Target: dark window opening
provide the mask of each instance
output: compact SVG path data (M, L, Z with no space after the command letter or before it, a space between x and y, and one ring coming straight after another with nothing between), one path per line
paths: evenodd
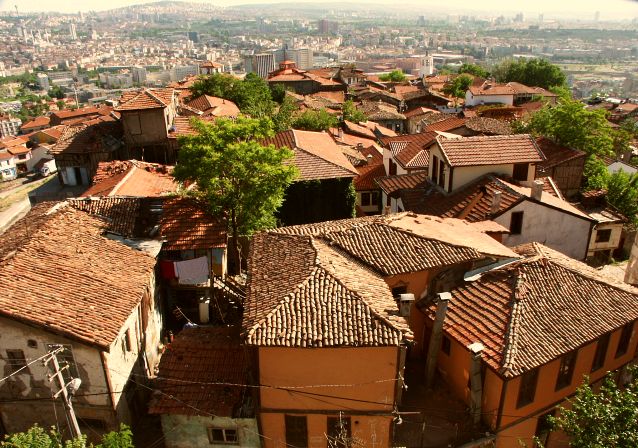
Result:
M565 354L561 359L557 378L555 390L558 390L570 385L572 381L573 374L577 356L577 351L572 351L572 352Z
M401 286L396 286L391 289L393 297L397 298L402 294L408 293L407 292L407 285L399 285Z
M521 234L522 230L523 220L523 216L524 212L512 212L511 214L510 229L510 234L514 235L518 235Z
M327 435L330 442L329 446L336 448L347 448L351 446L351 418L342 416L340 417L327 417Z
M59 365L61 369L68 365L68 368L62 370L62 375L66 382L68 382L72 379L79 378L78 370L75 362L71 345L65 344L47 344L47 349L49 352L63 346L63 350L56 354Z
M397 166L395 162L391 159L389 161L389 175L396 175L397 173Z
M434 155L433 154L432 161L432 180L434 184L438 184L438 157Z
M535 395L538 377L538 368L525 372L521 377L519 386L519 390L517 400L517 408L524 406L533 402Z
M365 192L361 193L361 205L364 206L374 206L378 205L378 192L374 191L372 192Z
M9 367L10 373L14 373L27 365L25 356L23 351L18 349L14 350L6 350L7 356L7 363Z
M528 177L529 168L529 164L525 163L520 163L522 164L514 164L513 173L513 179L519 181L526 181Z
M608 349L610 338L610 334L608 333L601 337L598 341L594 358L592 365L591 372L593 372L603 367Z
M38 346L38 345L37 341L33 339L29 339L28 341L27 339L27 344L29 348L37 348Z
M617 348L615 358L622 356L627 353L632 333L633 327L633 321L623 326Z
M595 243L604 242L608 242L610 241L611 233L611 229L603 229L601 230L597 230L596 233Z
M308 446L307 420L306 416L298 416L286 415L285 418L286 444L299 448L307 448Z
M444 353L449 356L451 352L451 341L448 337L444 335L442 339L442 345L441 349L443 352Z
M438 185L443 188L445 188L445 165L443 161L439 161L439 179Z
M535 437L541 442L540 446L546 446L548 441L549 435L552 429L552 426L548 417L553 417L555 414L555 410L552 410L538 417L537 424L535 432Z
M238 437L236 429L216 428L210 427L212 428L208 428L208 436L210 444L238 444Z

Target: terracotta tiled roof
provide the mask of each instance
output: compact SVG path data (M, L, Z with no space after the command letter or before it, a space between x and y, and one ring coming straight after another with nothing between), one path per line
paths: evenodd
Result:
M25 225L30 235L14 247L15 252L5 255L0 263L0 274L3 279L3 292L0 296L0 315L13 319L107 350L121 332L123 326L149 286L156 259L102 236L105 222L61 203L51 210L50 204L42 204L14 226L17 232L25 232ZM4 247L8 239L15 243L15 236L12 229L0 237L0 247ZM37 227L31 218L34 214L37 218Z
M163 108L170 106L176 93L174 89L170 88L145 88L140 90L124 91L120 99L120 104L114 109L117 111L124 111L148 109Z
M433 132L421 132L423 133L403 135L394 137L385 137L381 139L382 143L389 147L395 160L404 168L419 168L426 169L429 164L429 146L435 141L437 134Z
M50 117L43 116L39 116L23 124L20 128L22 132L26 132L30 130L30 129L37 128L45 126L48 126L50 122Z
M328 179L333 178L354 177L359 174L352 164L342 152L338 146L328 133L297 130L289 130L277 134L273 137L263 140L262 144L267 145L272 144L278 148L286 147L294 151L294 157L292 162L300 171L300 180Z
M530 243L515 249L527 258L481 274L479 279L453 289L444 324L444 331L465 346L477 342L484 344L483 360L493 369L506 377L513 377L544 364L597 339L602 335L638 319L638 290L604 277L599 271L537 243ZM427 314L433 319L435 306L427 308Z
M586 154L582 151L570 148L560 145L549 139L544 137L536 138L537 145L545 156L545 160L541 162L537 165L537 171L544 172L555 166L568 162L577 158L585 158Z
M108 223L105 227L111 232L127 237L131 237L135 236L135 229L136 221L140 211L141 200L137 198L105 197L100 198L79 198L69 199L69 205L75 208L91 215L107 219Z
M375 140L376 136L373 130L365 126L345 120L344 122L344 126L349 133L362 135L363 136Z
M83 196L125 196L154 197L176 192L178 186L170 174L172 167L134 160L122 161L100 162L93 178L93 185L83 193Z
M237 117L240 113L240 111L236 104L231 101L220 98L207 95L202 95L186 103L189 106L204 113L204 115L211 115L217 117L221 116L230 117Z
M235 417L246 389L240 386L246 384L248 368L245 351L240 345L238 329L223 327L197 327L182 330L167 347L160 361L156 387L162 394L155 394L149 406L149 414L190 415L229 417ZM230 387L222 385L206 384L219 382L240 385Z
M309 236L274 233L260 233L253 238L249 259L249 278L243 323L243 327L248 345L298 347L380 346L396 346L413 337L406 320L398 315L398 308L387 285L381 277L350 257Z
M0 149L12 149L21 146L25 146L28 139L26 141L24 138L18 137L8 136L0 139Z
M439 113L436 110L424 107L417 107L415 108L410 110L406 112L404 112L405 117L407 118L411 118L415 116L424 115L435 113Z
M465 122L465 127L471 130L484 135L511 135L512 133L511 125L505 121L492 118L482 117L472 117Z
M425 170L409 174L395 175L378 178L377 183L382 190L388 195L393 196L397 194L402 190L407 189L423 188L427 183L428 174Z
M518 134L520 135L469 137L451 139L443 137L438 137L437 142L448 162L452 167L463 166L494 165L520 163L534 163L544 161L543 156L532 137L526 134Z
M374 179L385 176L385 168L383 163L377 163L375 164L368 164L356 167L360 175L353 180L354 186L356 191L361 191L376 190L379 188Z
M65 153L76 153L81 154L95 152L110 152L114 151L122 145L121 139L123 133L121 124L118 122L103 122L99 121L95 122L88 121L80 124L66 126L57 142L52 146L50 151L53 155Z
M163 250L180 250L217 248L226 247L227 242L226 223L206 211L206 206L192 199L180 197L165 198L163 205L163 210L160 225L160 233L165 242L163 246Z
M391 104L383 102L371 101L363 101L358 107L359 110L365 114L370 121L397 120L404 120L405 116L397 111L397 108Z
M50 118L50 123L55 125L66 124L70 124L73 120L77 123L97 117L108 117L113 110L112 107L104 106L102 107L92 107L80 108L73 110L65 110L52 112Z
M453 117L438 121L430 124L425 127L424 131L435 132L435 131L446 132L464 126L467 120L466 118L461 118Z

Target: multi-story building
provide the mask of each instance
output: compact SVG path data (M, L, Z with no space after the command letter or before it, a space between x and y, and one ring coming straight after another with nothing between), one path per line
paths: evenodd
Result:
M21 125L22 121L18 118L9 116L5 117L0 117L0 137L4 138L5 137L13 136L17 135Z
M244 61L245 69L247 73L254 73L265 80L268 76L268 74L275 70L275 57L273 53L265 53L261 54L256 54L244 57Z

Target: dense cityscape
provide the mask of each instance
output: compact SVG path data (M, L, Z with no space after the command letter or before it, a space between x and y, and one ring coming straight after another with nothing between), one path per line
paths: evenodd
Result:
M0 336L0 448L184 448L189 447L398 448L637 447L638 436L638 3L628 0L518 6L491 0L477 6L454 0L449 4L330 3L142 2L115 0L113 5L62 1L46 8L29 0L0 3Z

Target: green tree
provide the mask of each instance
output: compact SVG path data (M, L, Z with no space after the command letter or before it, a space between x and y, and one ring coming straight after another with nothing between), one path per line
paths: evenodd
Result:
M291 128L293 120L294 114L298 109L295 99L289 96L285 96L277 111L273 116L272 120L274 124L274 128L275 132L279 132L287 130Z
M271 96L274 101L280 104L283 103L284 100L286 96L286 90L282 84L275 84L270 87L271 91Z
M7 448L86 448L86 435L70 440L63 441L61 435L53 428L47 432L41 426L35 425L25 432L12 434L6 436L4 441L0 441L0 447ZM121 425L119 431L113 431L103 436L101 443L95 446L91 443L88 448L133 448L132 431L125 425Z
M472 77L466 74L465 74L457 76L451 83L444 86L443 91L445 94L453 96L455 98L464 98L468 89L472 85L473 79Z
M56 101L56 103L59 110L63 110L65 107L66 103L64 101L60 100Z
M562 431L570 437L570 446L576 448L635 448L638 444L638 368L634 367L630 368L633 379L625 388L620 388L614 380L613 374L609 374L603 383L598 393L594 392L587 379L578 389L574 397L568 401L571 405L570 410L560 406L557 418L548 417L552 427Z
M63 99L65 96L60 86L53 86L50 90L49 92L50 96L54 97L57 99Z
M309 109L305 111L293 121L292 126L294 129L298 129L312 131L326 131L337 126L339 122L337 118L329 113L325 109L317 110L319 111Z
M492 74L498 82L518 82L530 86L535 86L547 89L556 86L562 86L566 84L566 76L559 67L551 63L545 59L540 59L518 60L508 59L492 68Z
M476 64L464 63L459 67L458 72L460 74L470 74L482 78L486 78L490 76L489 72L482 67Z
M401 69L396 69L398 70L394 70L387 74L380 75L379 78L381 81L388 82L402 82L406 80L406 76L405 75Z
M274 214L283 201L285 190L298 173L296 167L285 163L295 155L290 149L285 148L279 149L272 145L262 145L258 141L273 135L273 125L270 119L257 119L239 117L235 120L220 118L210 124L195 119L192 123L198 134L179 137L180 149L176 166L172 174L178 180L196 182L197 188L194 194L208 203L211 212L219 216L226 214L228 218L229 228L232 238L232 251L236 264L237 270L241 272L241 258L239 248L239 236L248 235L262 229L272 227L276 224Z
M367 121L367 117L364 113L357 109L353 101L352 100L348 100L343 103L342 110L343 120L358 123Z

